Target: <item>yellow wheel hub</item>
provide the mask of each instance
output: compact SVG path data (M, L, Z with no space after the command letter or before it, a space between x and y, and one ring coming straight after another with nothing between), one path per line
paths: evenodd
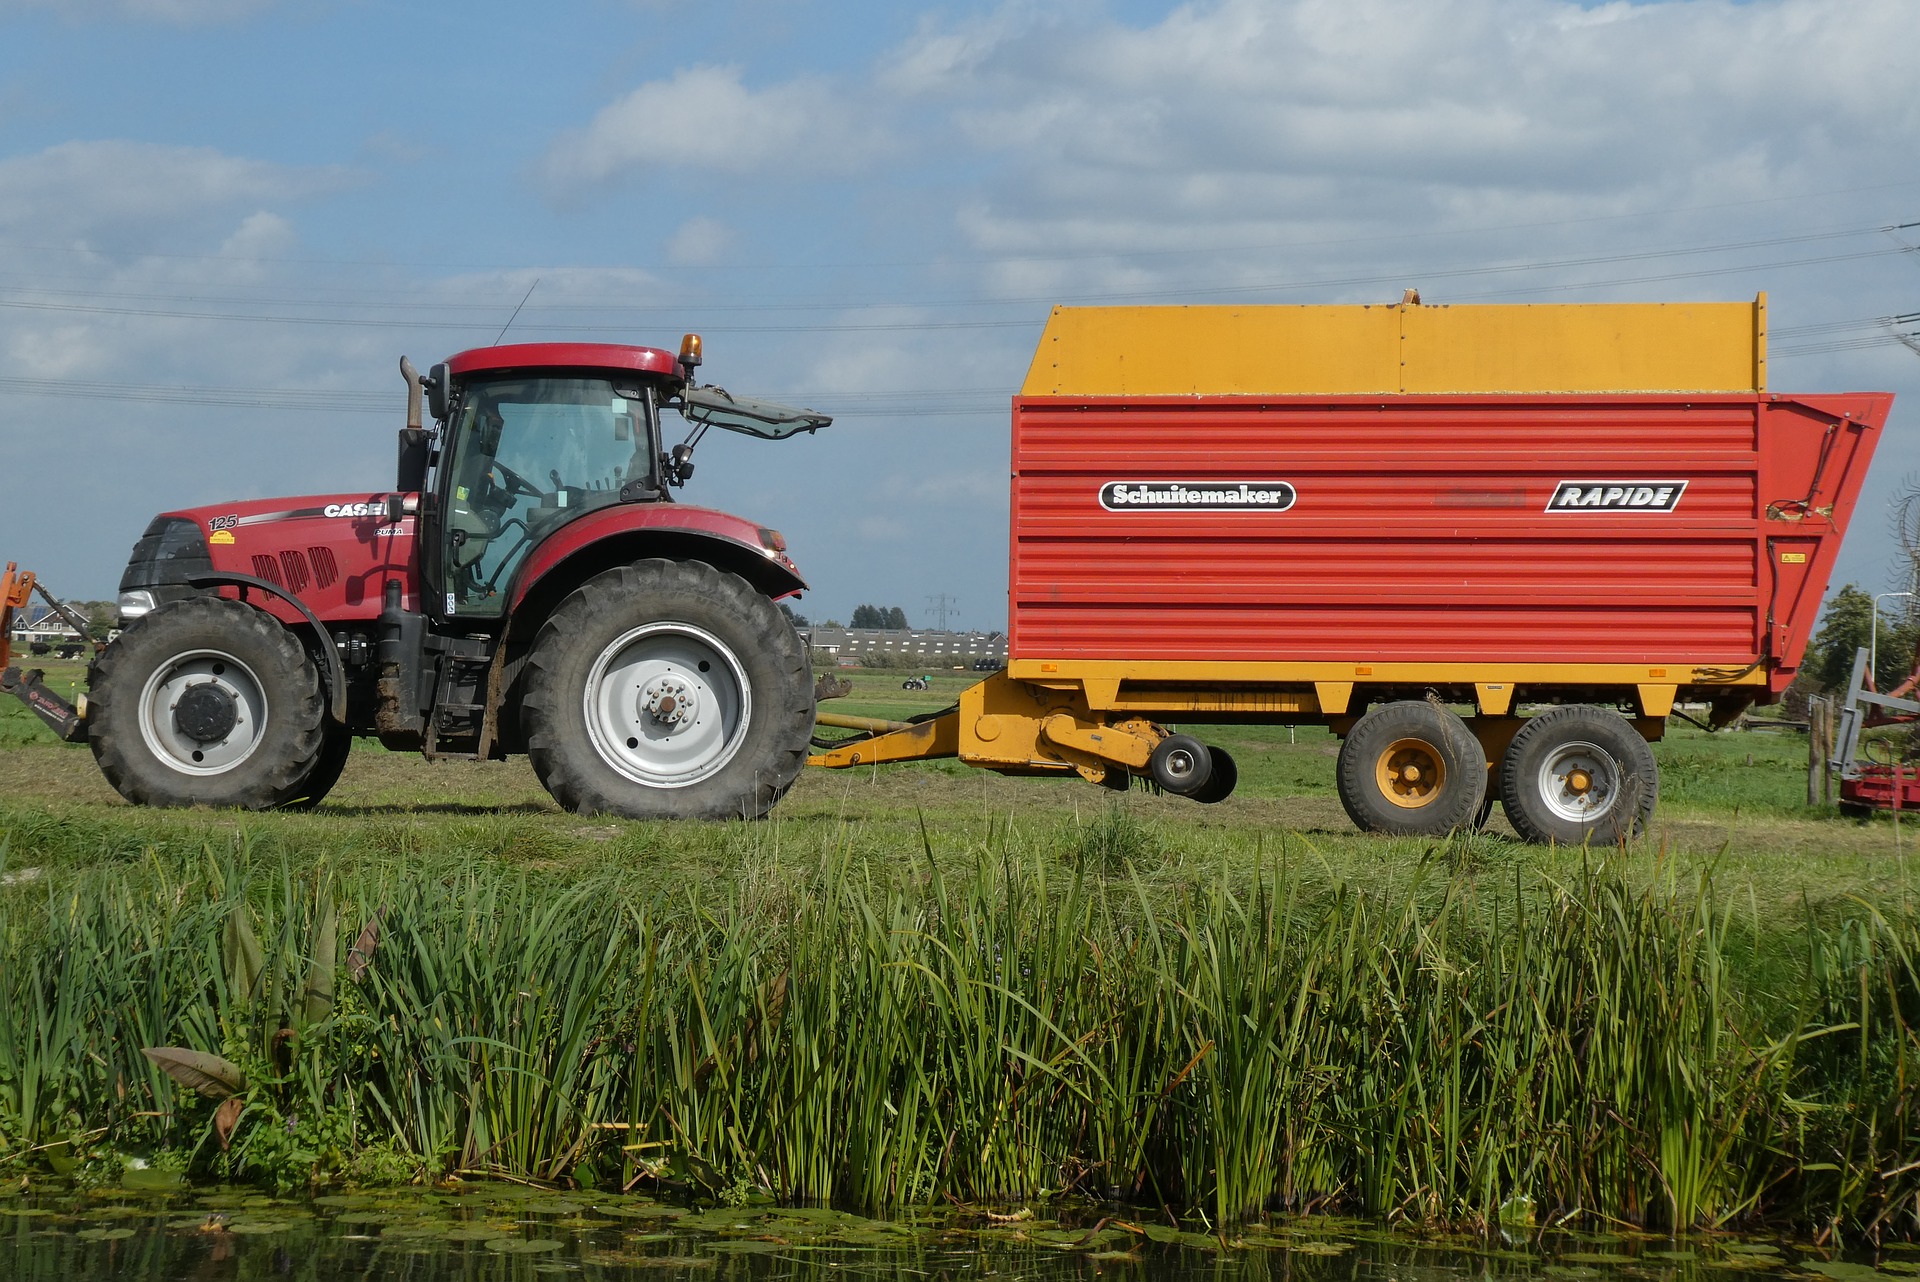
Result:
M1591 790L1593 783L1592 775L1586 770L1576 768L1565 777L1566 786L1569 792L1580 795L1584 795Z
M1433 745L1421 739L1405 738L1394 742L1381 752L1376 762L1376 778L1381 795L1394 804L1409 809L1421 807L1431 803L1445 784L1446 770L1440 755Z

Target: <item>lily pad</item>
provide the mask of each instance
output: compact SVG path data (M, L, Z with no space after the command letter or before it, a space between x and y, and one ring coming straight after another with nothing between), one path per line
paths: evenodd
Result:
M444 1239L450 1242L487 1242L512 1236L508 1231L488 1226L474 1225L452 1228L445 1232Z
M1799 1267L1834 1280L1834 1282L1875 1282L1890 1276L1868 1265L1839 1261L1801 1261Z
M265 1220L236 1219L226 1226L226 1231L237 1235L250 1236L255 1235L262 1236L292 1232L296 1225L291 1220Z
M131 1227L119 1226L118 1227L98 1228L81 1230L74 1235L78 1240L92 1242L122 1240L136 1236L138 1230Z
M559 1250L564 1246L563 1242L553 1239L527 1239L501 1238L488 1241L485 1245L489 1251L505 1254L536 1254Z
M596 1203L593 1208L598 1214L627 1219L677 1219L688 1216L687 1208L661 1204L624 1204Z

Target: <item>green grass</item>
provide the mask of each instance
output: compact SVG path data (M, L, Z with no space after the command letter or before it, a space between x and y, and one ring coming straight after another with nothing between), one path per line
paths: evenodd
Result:
M1332 795L1335 740L1320 728L1203 729L1238 758L1241 789L1218 807L1058 780L1005 779L948 762L806 775L767 822L675 825L578 818L555 809L524 763L430 763L360 744L329 803L309 815L136 810L119 802L82 748L59 744L11 700L0 706L0 1165L36 1167L49 1144L75 1135L96 1166L140 1153L269 1184L463 1169L602 1183L652 1174L725 1193L763 1184L780 1196L874 1205L1072 1190L1189 1205L1221 1218L1264 1205L1335 1206L1430 1222L1576 1211L1662 1225L1765 1215L1859 1226L1914 1204L1915 928L1908 834L1804 807L1804 738L1675 730L1659 745L1664 803L1648 839L1620 852L1538 849L1495 831L1448 843L1355 833ZM184 1096L138 1052L156 1043L223 1053L249 1071L248 1110L229 1154L211 1136L212 1103ZM861 672L843 711L896 718L944 708L973 677L941 674L930 692L900 692L898 676ZM342 970L353 939L377 912L384 926L375 966L357 983ZM236 966L243 932L259 941L260 965ZM333 1004L314 1007L311 980L332 973Z
M248 845L90 869L0 895L0 1167L33 1168L51 1144L107 1173L126 1155L282 1186L396 1171L425 1178L457 1171L595 1184L678 1180L716 1196L762 1188L783 1199L880 1206L1077 1193L1194 1208L1220 1222L1268 1207L1330 1207L1437 1225L1590 1214L1665 1227L1765 1218L1905 1228L1915 1194L1916 921L1859 908L1841 921L1775 927L1705 876L1657 870L1648 885L1598 856L1536 883L1475 869L1469 849L1440 848L1389 891L1299 877L1294 847L1266 854L1246 886L1152 884L1134 866L1157 856L1151 836L1110 812L1072 852L1011 849L1004 834L956 859L920 850L893 867L834 853L795 860L764 849L743 859L730 888L652 889L635 869L512 869L490 860L291 865ZM231 1152L217 1148L212 1103L177 1089L140 1050L172 1045L222 1055L247 1077ZM364 974L345 965L368 922L378 933Z

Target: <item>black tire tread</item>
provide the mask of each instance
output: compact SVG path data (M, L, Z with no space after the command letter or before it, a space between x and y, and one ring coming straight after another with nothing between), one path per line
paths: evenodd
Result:
M558 606L541 629L527 661L522 715L529 758L542 783L563 808L582 815L611 814L633 819L721 819L762 817L786 794L804 767L815 716L812 673L804 645L777 606L739 576L696 561L650 559L612 569L586 581ZM749 737L733 760L714 777L683 788L645 788L616 774L600 760L586 734L569 671L583 659L578 648L599 646L642 616L649 619L682 619L723 635L750 672L758 663L770 678L768 689L754 688Z
M159 807L206 805L255 810L273 809L296 797L316 764L323 743L325 710L319 673L296 636L276 618L246 603L208 595L172 603L138 620L107 647L89 671L88 739L97 763L107 781L131 803ZM255 756L226 774L203 779L173 772L146 748L139 731L137 700L149 674L183 650L212 645L246 659L249 651L259 662L248 662L263 683L283 683L287 688L268 691L269 714L280 721L273 733L287 733L286 747L277 754L256 750Z
M1422 700L1403 700L1374 707L1358 720L1342 744L1335 774L1339 799L1353 823L1364 831L1396 835L1436 837L1474 828L1480 815L1488 774L1482 747L1461 718L1450 710ZM1417 809L1404 809L1381 797L1375 775L1375 754L1400 738L1422 738L1440 751L1454 794Z
M1590 842L1612 845L1643 833L1658 801L1658 769L1650 746L1624 717L1614 711L1590 705L1565 705L1530 717L1516 733L1499 767L1499 792L1507 820L1523 839L1535 844L1575 845ZM1614 806L1594 824L1571 825L1534 804L1532 781L1538 776L1533 762L1536 745L1553 743L1576 734L1611 754L1620 768L1627 804ZM1621 819L1630 813L1632 822L1623 824Z

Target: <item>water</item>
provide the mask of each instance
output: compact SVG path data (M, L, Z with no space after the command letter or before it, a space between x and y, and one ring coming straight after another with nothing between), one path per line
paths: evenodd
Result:
M1236 1227L1221 1237L1088 1208L1056 1221L1052 1211L944 1209L879 1220L824 1209L690 1208L645 1198L486 1185L455 1192L410 1189L287 1200L243 1190L114 1191L0 1196L0 1280L127 1279L137 1280L294 1278L317 1282L382 1279L476 1282L557 1277L706 1282L817 1282L1099 1279L1163 1282L1203 1275L1218 1282L1491 1282L1495 1280L1722 1282L1797 1278L1809 1282L1908 1282L1920 1274L1920 1251L1901 1245L1842 1258L1805 1242L1700 1236L1677 1239L1613 1233L1480 1238L1425 1237L1345 1219L1279 1219Z

